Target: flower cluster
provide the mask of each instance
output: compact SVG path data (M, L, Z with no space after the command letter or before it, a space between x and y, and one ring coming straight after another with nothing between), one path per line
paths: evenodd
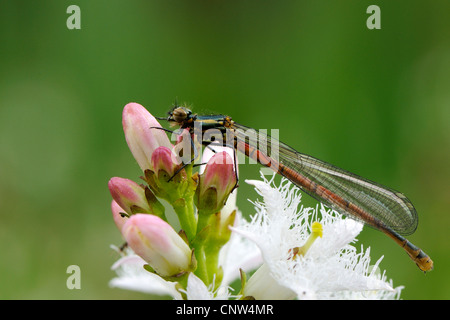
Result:
M118 251L122 256L112 267L118 276L111 280L110 286L156 294L167 295L177 299L291 299L398 298L402 287L393 288L392 281L386 281L386 276L377 272L381 258L372 267L368 250L358 252L352 244L363 227L360 223L342 217L332 210L307 208L300 207L300 192L286 179L277 187L273 180L249 181L263 198L264 202L254 202L256 213L250 221L245 220L236 208L237 170L231 149L219 147L205 149L200 170L194 174L194 161L186 162L179 154L180 144L192 144L190 131L178 130L176 143L172 144L159 123L145 108L136 103L129 103L123 109L123 127L127 143L142 172L142 184L119 177L111 178L108 184L113 200L111 206L113 218L127 245ZM229 286L235 279L240 279L241 290L235 293ZM197 156L198 152L191 152L192 160Z

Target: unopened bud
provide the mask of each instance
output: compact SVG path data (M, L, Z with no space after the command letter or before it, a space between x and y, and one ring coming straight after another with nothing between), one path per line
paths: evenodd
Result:
M158 217L153 215L137 214L130 217L122 228L122 232L129 246L137 254L142 258L160 275L164 277L172 277L192 270L193 266L192 258L193 256L191 250L184 240L181 238L169 224Z
M200 213L205 214L211 214L220 211L223 207L231 192L236 185L236 175L234 169L234 164L232 158L225 152L216 153L208 162L204 171L200 176L200 177L195 196L195 203Z
M165 132L162 130L153 128L156 127L161 128L161 126L157 120L142 106L136 103L129 103L124 107L122 119L123 128L128 146L139 165L142 170L153 169L151 165L151 158L153 153L158 147L163 146L171 148L172 146Z

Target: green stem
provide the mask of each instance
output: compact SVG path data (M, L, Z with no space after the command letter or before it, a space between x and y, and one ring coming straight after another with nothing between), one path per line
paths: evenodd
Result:
M201 246L196 247L194 253L195 251L195 256L197 260L197 269L195 270L195 274L207 285L209 285L208 269L207 267L206 258L203 245L199 245Z
M205 249L206 262L208 275L208 279L213 280L215 273L218 277L218 263L220 247L208 245ZM222 281L216 281L216 287L220 282ZM216 280L220 280L222 279L218 279Z
M185 232L187 236L189 241L190 241L195 237L197 226L194 210L193 199L188 199L177 205L173 206L176 213L178 217L181 227Z
M198 215L197 232L198 235L200 231L209 224L209 221L211 217L210 215L206 215L202 214L199 210Z

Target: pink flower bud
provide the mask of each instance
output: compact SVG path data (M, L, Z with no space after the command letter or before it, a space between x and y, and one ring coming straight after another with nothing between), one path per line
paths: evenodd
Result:
M125 106L123 111L122 122L126 140L129 147L134 157L143 171L146 169L152 169L151 162L151 157L154 150L161 146L171 148L172 146L166 134L163 130L156 129L152 129L152 127L161 127L158 121L142 106L136 103L130 103Z
M108 185L111 194L113 198L121 208L129 214L138 213L153 213L147 201L144 188L139 185L132 180L116 177L114 177L109 180Z
M232 148L219 146L213 146L215 153L209 148L204 149L202 159L202 163L206 163L217 153L223 151L227 152L230 157L227 161L233 159L236 155ZM237 209L236 206L237 189L234 189L232 193L229 196L224 207L221 211L221 216L223 220L227 219L230 214ZM232 163L235 164L234 169L239 173L239 170L237 160L236 158L236 163ZM206 165L202 165L200 168L200 175L204 172Z
M199 184L198 184L195 197L196 205L200 212L206 213L206 214L218 212L222 209L230 193L236 185L236 175L234 169L234 163L230 155L228 155L225 151L214 154L208 162L204 171L200 176Z
M129 246L138 255L142 258L161 276L175 276L187 271L191 271L192 265L192 253L189 247L170 225L155 215L135 214L129 218L123 227L122 232Z
M113 198L121 209L129 215L137 213L146 213L153 214L165 219L165 207L160 203L156 197L148 187L143 187L131 180L115 177L110 179L108 186Z
M177 167L181 163L173 161L177 159L173 155L171 149L166 147L162 146L156 149L153 153L151 159L151 163L154 171L159 177L159 171L162 170L166 172L169 178L173 176Z

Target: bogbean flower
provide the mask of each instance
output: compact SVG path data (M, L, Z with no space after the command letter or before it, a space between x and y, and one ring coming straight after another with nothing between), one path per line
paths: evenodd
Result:
M233 207L233 200L228 202L225 216L223 220L221 213L229 195L236 184L236 175L233 168L234 163L226 152L220 152L203 159L207 164L206 169L199 175L192 172L196 152L190 149L193 143L189 129L175 132L178 141L173 147L157 120L144 108L135 102L125 106L123 113L123 124L126 140L131 151L144 174L142 178L147 185L140 185L128 179L113 177L108 184L113 200L111 205L114 221L128 244L127 255L123 258L121 263L114 266L121 277L114 279L111 285L130 288L122 280L127 277L125 270L131 270L135 273L131 278L136 279L136 267L127 268L128 260L135 263L136 259L127 258L138 256L148 265L141 275L144 279L147 272L154 279L156 275L164 280L158 284L167 284L167 291L171 292L175 281L184 298L189 292L200 286L191 284L188 289L188 276L192 283L202 281L206 287L216 291L215 285L220 286L223 272L219 264L219 256L220 250L230 238L231 232L228 228L235 220L235 211ZM157 198L163 198L171 205L177 216L182 230L175 231L166 218L163 207ZM194 197L198 206L194 207Z
M273 181L250 181L246 182L254 185L257 191L264 199L263 203L255 203L257 213L249 224L234 228L233 231L254 242L262 252L264 263L249 279L243 291L243 295L259 299L339 299L351 296L361 298L378 296L388 298L395 298L399 296L402 287L394 289L391 282L387 282L385 275L377 273L381 258L371 267L370 262L370 250L358 252L352 244L364 225L354 220L344 218L335 211L325 209L322 205L320 210L309 208L299 208L301 196L288 180L283 180L279 188L273 186ZM371 292L383 292L377 295L371 295Z
M148 263L128 248L121 250L113 246L111 247L123 257L114 263L111 269L116 272L117 276L110 281L110 286L113 287L150 294L161 295L161 296L168 295L175 299L179 300L182 299L182 295L177 289L177 282L166 280L154 273L146 271L144 267Z

